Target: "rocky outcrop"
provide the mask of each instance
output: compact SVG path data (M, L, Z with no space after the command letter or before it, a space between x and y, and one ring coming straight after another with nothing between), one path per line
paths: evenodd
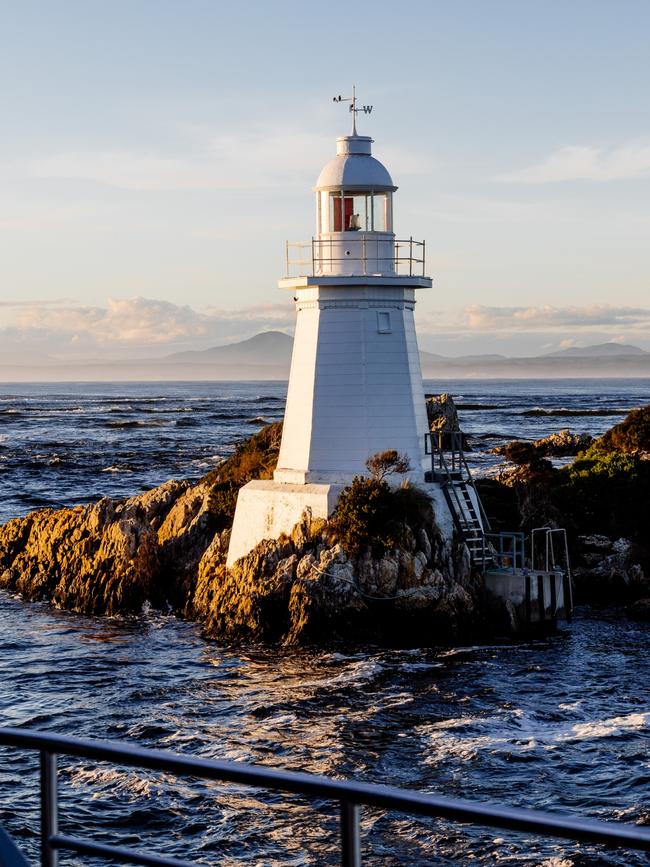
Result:
M596 443L597 449L603 453L620 452L637 456L645 460L650 460L650 404L631 411L622 422L616 425L606 432Z
M288 537L264 541L227 571L226 566L232 508L238 485L271 472L279 441L279 427L273 424L236 450L233 456L196 484L172 481L125 501L103 499L94 505L58 510L41 510L0 527L0 586L75 611L97 615L136 614L145 603L203 622L206 636L227 642L264 641L302 644L335 640L433 643L474 630L480 622L480 597L465 546L444 540L436 528L430 500L424 493L406 485L391 487L382 479L355 480L345 501L347 510L330 521L312 522L305 516ZM350 533L350 520L358 530Z
M381 478L355 480L341 497L336 514L327 522L312 522L305 516L288 537L263 542L227 571L225 564L237 487L253 478L268 478L277 459L281 427L270 425L237 449L233 456L198 483L171 481L141 495L120 501L105 499L89 506L55 510L41 510L0 527L0 587L84 613L113 615L139 612L145 602L202 621L206 636L223 641L268 641L298 644L335 640L430 644L469 636L481 628L483 613L480 586L472 572L466 546L444 538L437 530L431 502L424 493L406 485L391 487ZM627 451L607 450L599 440L569 466L559 470L542 458L515 466L506 477L479 486L498 527L564 526L579 540L575 568L577 599L630 605L630 616L644 617L641 600L650 598L648 535L650 464L644 457L647 415L641 412L608 443L625 443ZM441 431L458 429L447 399Z
M558 458L575 456L589 448L595 440L589 434L574 434L567 428L557 433L553 433L548 436L532 442L520 441L514 441L494 448L491 453L503 455L506 459L518 464L529 463L537 459L552 457Z
M577 563L573 571L576 597L578 601L625 605L650 594L650 575L645 572L644 563L647 559L647 553L643 548L627 539L612 540L605 535L580 535L577 540Z
M121 614L138 612L146 600L159 607L183 608L184 585L193 575L213 533L207 506L208 491L205 485L171 481L141 495L122 501L105 498L90 506L56 510L41 510L10 522L0 529L0 586L20 593L28 599L48 599L55 605L90 614Z
M268 641L297 644L345 639L399 642L432 643L478 630L481 614L478 583L472 573L466 546L445 542L435 530L411 533L406 546L376 555L368 548L359 557L351 557L340 543L331 544L325 522L311 522L306 514L289 537L263 542L229 570L225 570L226 540L217 539L201 560L193 608L204 621L205 635L223 641Z
M439 395L426 395L426 406L429 429L432 433L442 435L443 448L448 449L452 446L452 433L462 440L462 448L466 451L472 451L467 438L462 432L457 410L452 396L446 392Z

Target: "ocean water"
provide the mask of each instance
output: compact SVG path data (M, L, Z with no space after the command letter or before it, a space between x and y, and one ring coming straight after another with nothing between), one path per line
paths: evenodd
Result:
M258 430L264 423L282 419L286 394L285 382L193 383L155 383L0 385L0 523L38 508L91 502L103 496L126 497L175 478L199 478L231 452L237 442ZM598 435L623 418L629 409L650 402L650 380L493 380L489 381L455 380L443 382L425 381L426 392L449 391L457 401L462 427L469 434L474 451L467 456L479 474L501 463L489 449L514 438L534 439L564 428Z
M0 723L82 736L109 738L208 757L241 760L513 805L650 825L650 625L629 623L622 615L581 611L571 627L548 640L513 645L402 650L369 647L286 650L258 647L232 649L203 641L199 626L146 610L138 618L88 618L0 593ZM243 435L283 413L283 384L192 384L0 386L0 468L3 520L40 505L90 501L100 495L126 495L175 477L199 477ZM61 830L215 865L335 865L336 813L332 806L239 787L186 780L91 762L62 760ZM364 864L379 865L519 864L558 867L648 864L645 856L367 810L363 817ZM562 382L554 383L445 383L462 407L461 420L477 448L472 460L484 471L495 462L487 448L513 437L535 438L563 427L599 434L618 419L610 415L529 415L530 410L621 411L650 401L649 382ZM0 749L0 820L37 860L38 794L35 756ZM61 864L94 863L66 856Z

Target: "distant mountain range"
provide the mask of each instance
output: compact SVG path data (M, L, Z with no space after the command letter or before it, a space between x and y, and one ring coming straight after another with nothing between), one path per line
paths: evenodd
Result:
M200 350L175 353L156 358L118 361L85 361L83 365L40 360L29 365L17 365L0 358L0 381L42 381L231 380L281 380L288 379L293 341L291 336L279 331L267 331L243 341ZM566 349L539 356L509 357L493 354L464 356L452 358L424 351L420 352L423 376L428 379L461 378L525 378L650 377L650 353L638 347L616 343L605 343L586 347Z
M574 347L561 350L547 354L545 357L549 358L558 357L587 357L591 358L598 357L609 357L646 356L650 354L644 350L635 346L613 342L609 342L585 347Z

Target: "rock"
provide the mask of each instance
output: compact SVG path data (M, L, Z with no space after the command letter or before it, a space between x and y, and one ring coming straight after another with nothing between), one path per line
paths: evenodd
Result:
M305 517L284 541L265 541L226 571L222 545L211 545L200 564L195 608L203 612L205 637L231 642L256 640L298 644L338 640L430 643L437 637L448 637L476 623L480 602L480 585L472 575L466 547L445 542L433 528L426 534L431 554L399 548L374 556L371 546L352 558L340 543L332 542L330 529L326 524L320 528L321 536L315 535L313 524L306 535L307 521ZM453 623L445 623L446 612L453 612ZM422 539L420 532L411 534L414 540ZM432 631L432 622L438 623L438 632Z
M580 535L577 540L582 549L593 550L599 552L607 552L611 551L613 543L607 536L594 534L595 535Z
M424 585L422 586L415 586L399 590L396 599L396 606L397 610L413 612L422 610L430 606L438 601L441 595L437 586Z
M614 426L603 435L595 444L595 450L605 453L618 452L635 455L645 460L650 459L650 405L648 405L631 411L622 422Z
M593 437L588 434L576 434L565 428L558 433L553 433L546 437L538 440L533 443L537 456L542 457L561 457L574 456L587 449L593 443Z
M574 568L574 582L578 601L588 601L605 602L612 604L624 604L641 596L650 585L641 561L645 559L645 552L629 540L624 538L613 541L602 535L579 536L580 554L583 565Z
M504 455L506 459L517 464L529 463L537 459L549 457L561 457L574 456L587 449L594 442L593 437L587 434L573 434L568 428L557 433L553 433L546 437L533 442L521 441L513 441L501 446L493 448L491 453Z
M110 615L139 612L146 600L163 609L180 599L179 584L195 574L199 559L211 539L210 528L199 520L206 494L185 482L172 481L143 494L120 502L106 498L90 506L56 510L42 510L12 521L0 528L0 586L17 591L29 599L48 599L56 605L85 613Z
M444 393L439 395L426 395L426 402L427 416L430 432L435 433L441 433L443 437L442 441L444 449L449 449L452 444L451 432L460 434L463 450L471 451L467 438L461 431L458 413L451 395Z
M42 510L0 526L0 585L32 599L46 599L67 609L94 614L137 614L145 603L202 621L206 637L229 642L266 641L290 644L343 640L349 642L370 641L428 644L455 636L468 637L478 621L482 597L464 544L444 538L436 526L430 498L415 488L392 489L384 483L366 481L371 493L380 487L386 508L376 516L378 530L385 534L381 545L374 545L374 531L357 546L350 542L344 521L313 521L306 512L288 536L262 542L230 569L225 568L230 534L228 519L236 479L244 481L254 474L270 473L280 437L277 426L252 438L250 444L198 483L172 481L124 501L105 498L92 505L56 510ZM360 496L348 515L356 521L368 503Z
M420 549L424 554L426 558L427 562L431 559L432 553L432 548L431 541L425 529L421 528L418 535L418 542Z

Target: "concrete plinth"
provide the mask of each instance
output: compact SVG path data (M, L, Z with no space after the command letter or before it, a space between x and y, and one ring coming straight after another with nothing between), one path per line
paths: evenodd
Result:
M228 567L247 554L263 539L276 539L283 533L288 534L300 519L305 510L309 508L313 519L326 519L334 510L343 486L326 484L289 484L272 481L252 481L239 490L227 560Z
M519 628L523 630L532 625L540 626L544 624L553 627L558 619L568 619L571 614L571 600L565 592L565 576L560 572L550 572L538 570L531 571L515 570L490 570L485 573L485 584L488 594L511 606L515 613Z

